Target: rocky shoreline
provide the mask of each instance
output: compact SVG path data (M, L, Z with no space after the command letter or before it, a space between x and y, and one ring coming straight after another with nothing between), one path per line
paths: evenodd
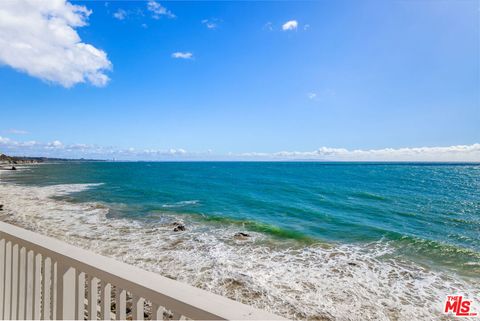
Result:
M38 157L29 157L9 156L4 154L0 154L0 170L14 170L16 169L15 165L27 165L44 163L51 162L80 162L85 161L94 162L103 161L105 160L91 159L68 159L60 158Z
M24 157L8 156L4 154L0 154L0 165L6 165L27 164L32 164L41 163L45 161L45 158L37 157Z

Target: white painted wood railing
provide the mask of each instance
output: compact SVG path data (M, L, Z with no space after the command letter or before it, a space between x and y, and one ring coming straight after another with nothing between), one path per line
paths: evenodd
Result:
M59 241L0 221L0 319L91 319L142 320L146 319L161 320L197 319L202 320L241 320L249 319L264 320L283 319L277 316L162 276L90 252Z

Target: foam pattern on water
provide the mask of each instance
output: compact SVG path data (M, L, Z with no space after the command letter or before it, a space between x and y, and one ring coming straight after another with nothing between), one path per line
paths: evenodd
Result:
M303 245L276 241L260 233L253 233L245 240L235 239L234 234L241 231L239 226L203 224L188 216L156 213L143 221L111 217L107 206L97 203L73 203L53 197L63 196L91 188L91 184L58 185L43 187L34 187L0 183L0 203L4 205L1 219L123 261L266 310L294 319L327 320L447 320L441 311L446 294L461 293L471 298L480 297L480 283L468 283L455 276L428 270L412 263L395 258L391 247L387 243L378 242L362 246L352 245ZM187 231L174 233L172 225L174 221L185 223Z

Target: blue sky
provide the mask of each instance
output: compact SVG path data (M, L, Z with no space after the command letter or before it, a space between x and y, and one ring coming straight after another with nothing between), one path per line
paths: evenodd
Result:
M464 159L480 160L480 94L479 1L348 1L272 2L156 2L94 1L69 3L60 0L49 9L45 4L33 8L22 1L0 4L0 14L14 16L20 12L29 12L47 26L46 32L36 34L38 27L16 26L7 19L0 23L0 70L0 148L12 154L39 154L64 157L99 156L134 159L160 159L172 156L189 158L270 157L279 152L297 153L295 157L304 158L314 152L322 160L327 154L318 152L322 146L333 149L339 158L338 150L354 151L387 150L405 148L410 154L427 153L428 149L412 152L410 148L463 146L475 152Z

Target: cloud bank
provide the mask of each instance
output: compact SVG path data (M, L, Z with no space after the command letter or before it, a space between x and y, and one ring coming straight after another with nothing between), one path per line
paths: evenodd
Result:
M132 160L167 160L171 159L184 160L234 160L293 161L297 160L314 161L417 161L446 162L480 162L480 143L469 145L459 145L443 147L432 147L390 148L364 150L360 149L352 150L341 148L322 147L314 151L301 152L295 151L285 151L273 153L262 153L257 152L243 153L215 154L210 150L203 152L190 152L181 148L159 149L143 149L108 147L84 144L65 144L58 140L46 143L31 141L20 142L9 138L0 136L0 153L13 155L37 156L71 158L82 158Z
M107 146L102 146L86 144L65 144L58 140L45 143L36 141L27 141L21 142L5 137L0 136L0 154L4 153L8 155L21 156L41 157L64 158L114 159L125 160L158 160L179 159L185 156L194 155L181 148L159 149L146 149L122 148Z
M459 145L444 147L433 147L391 148L363 150L360 149L352 150L341 148L322 147L314 151L307 152L289 151L285 151L274 153L245 153L239 154L245 158L256 158L264 160L287 160L350 161L450 161L473 162L480 162L480 144L476 143L471 145Z
M48 82L60 84L65 87L71 87L79 83L90 83L96 86L105 86L110 78L104 73L112 68L105 52L89 44L83 43L75 29L86 25L88 17L92 12L84 6L74 5L64 0L38 1L32 0L19 0L11 1L5 0L0 2L0 63Z

